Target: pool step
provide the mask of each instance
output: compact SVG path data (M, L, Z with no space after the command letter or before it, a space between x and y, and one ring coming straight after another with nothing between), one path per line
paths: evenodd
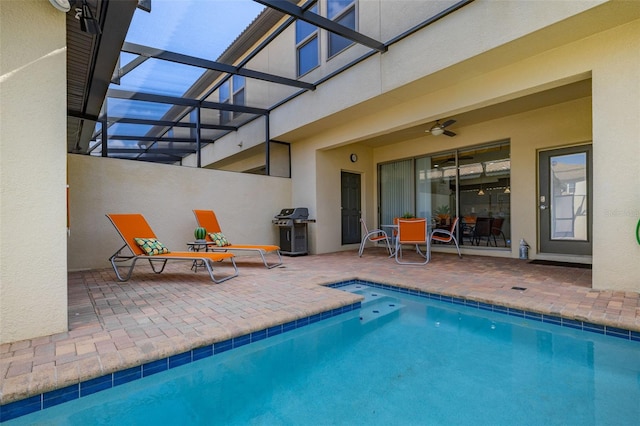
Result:
M395 298L385 297L377 301L371 302L366 305L363 305L359 313L361 322L364 324L376 320L387 317L392 314L400 311L405 305L401 304Z
M379 293L375 288L360 284L354 284L348 286L342 287L341 290L346 291L364 296L364 299L361 303L363 307L367 305L372 303L376 303L385 298L390 298L389 296Z
M382 294L374 288L361 284L353 284L347 286L341 287L341 290L352 292L352 293L362 295L365 299L361 302L360 319L362 324L367 323L371 321L387 317L389 315L402 309L405 305L401 304L397 298Z
M369 289L373 288L363 284L351 284L349 285L339 287L339 290L355 293L357 293L363 290Z

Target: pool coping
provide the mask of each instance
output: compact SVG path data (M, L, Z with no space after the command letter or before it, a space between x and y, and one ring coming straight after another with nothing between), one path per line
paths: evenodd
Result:
M361 308L361 302L357 302L252 332L209 344L180 353L94 378L61 388L45 392L0 406L0 423L71 401L105 390L184 365L252 343L256 342ZM321 285L330 288L338 289L352 285L363 285L443 302L507 315L613 337L640 342L640 332L591 322L567 318L557 315L545 314L489 303L394 285L381 283L355 278Z

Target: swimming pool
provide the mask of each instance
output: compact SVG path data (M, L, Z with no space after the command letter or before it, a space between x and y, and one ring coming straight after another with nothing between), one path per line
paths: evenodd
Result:
M359 283L353 283L340 288L364 295L361 308L184 365L10 421L5 424L185 424L262 425L389 424L577 424L636 424L640 414L640 342L598 334L597 325L592 333L553 324L554 316L544 323L539 315L504 308L504 312L464 306L451 299L447 303Z

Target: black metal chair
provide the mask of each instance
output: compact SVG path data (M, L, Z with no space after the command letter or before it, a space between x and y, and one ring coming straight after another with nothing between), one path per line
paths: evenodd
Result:
M504 218L494 218L491 227L491 235L494 244L497 248L497 241L496 237L502 237L504 242L504 246L507 247L507 242L506 237L503 231L502 232L502 227L504 223Z
M492 235L492 225L493 219L488 217L477 217L475 225L473 232L473 236L472 245L479 245L483 238L487 239L486 245L489 246Z

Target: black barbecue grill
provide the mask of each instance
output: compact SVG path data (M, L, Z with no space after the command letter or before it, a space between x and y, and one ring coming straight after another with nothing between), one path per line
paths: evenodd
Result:
M314 223L315 219L308 219L309 213L307 208L297 207L299 208L284 208L273 218L272 223L280 228L280 242L281 254L292 256L308 254L308 231L307 227L308 223Z

